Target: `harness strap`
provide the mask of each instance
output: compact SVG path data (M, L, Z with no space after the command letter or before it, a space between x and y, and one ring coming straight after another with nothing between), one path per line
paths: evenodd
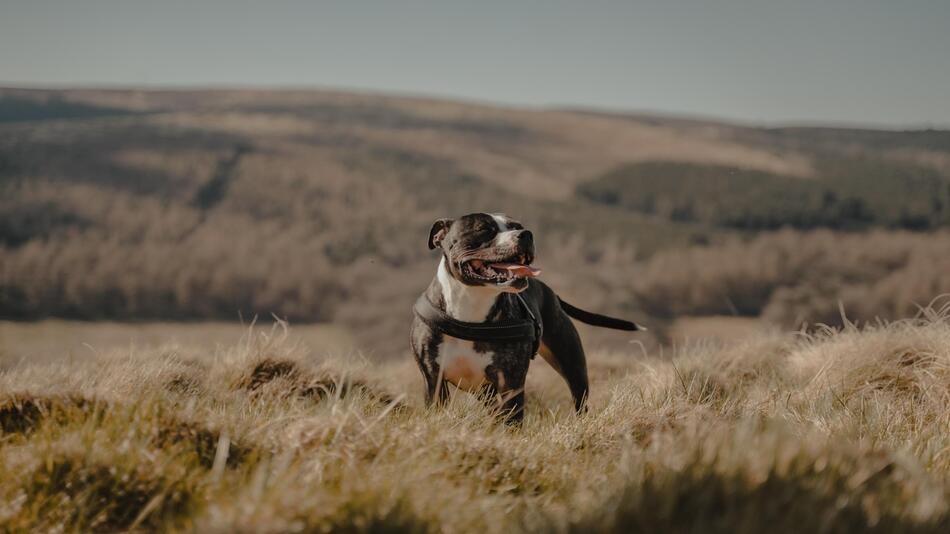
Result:
M520 293L515 294L529 316L534 328L534 334L533 347L531 355L531 359L534 359L535 355L538 353L543 333L543 326Z
M520 294L516 296L529 315L530 319L505 319L490 323L485 322L479 323L460 321L453 318L433 305L423 293L413 306L413 312L431 328L453 337L469 341L508 341L512 342L529 340L533 342L532 359L537 352L540 345L541 335L541 325Z

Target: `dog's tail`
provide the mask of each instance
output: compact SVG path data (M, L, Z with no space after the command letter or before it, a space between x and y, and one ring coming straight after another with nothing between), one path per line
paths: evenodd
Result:
M558 299L562 308L568 316L590 325L607 328L628 331L644 331L648 329L633 322L585 311L570 304L558 297Z

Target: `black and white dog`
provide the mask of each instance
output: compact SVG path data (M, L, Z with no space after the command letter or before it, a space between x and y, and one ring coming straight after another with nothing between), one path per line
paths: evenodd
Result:
M415 305L410 335L411 346L426 383L426 403L444 402L448 395L447 382L467 391L480 391L500 407L507 420L517 422L523 418L524 386L529 365L535 354L540 354L568 383L577 411L583 411L589 388L585 354L577 332L569 317L592 325L631 331L643 329L634 323L581 310L563 301L546 285L535 278L541 271L531 266L535 256L533 235L518 222L499 214L474 213L455 219L440 219L433 224L428 237L429 249L441 248L442 256L436 276Z

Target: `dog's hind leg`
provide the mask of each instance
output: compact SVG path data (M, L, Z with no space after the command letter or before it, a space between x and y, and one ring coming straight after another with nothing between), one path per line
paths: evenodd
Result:
M570 388L576 411L581 412L586 410L585 406L589 392L586 358L578 333L568 317L562 312L552 325L546 322L546 327L538 353L564 378Z

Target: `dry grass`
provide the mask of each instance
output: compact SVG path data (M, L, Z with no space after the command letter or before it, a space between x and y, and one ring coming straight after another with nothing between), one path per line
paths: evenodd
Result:
M530 377L527 416L522 428L509 428L493 419L476 399L459 393L443 411L421 407L421 381L410 361L377 365L340 359L313 359L276 331L248 335L239 345L187 359L163 349L134 354L119 350L79 360L17 366L0 373L0 530L110 531L171 529L218 532L353 531L509 531L762 532L946 531L950 518L950 319L947 308L903 322L805 335L767 334L725 347L689 345L669 355L596 354L591 361L593 392L589 414L574 416L565 385L539 362Z

